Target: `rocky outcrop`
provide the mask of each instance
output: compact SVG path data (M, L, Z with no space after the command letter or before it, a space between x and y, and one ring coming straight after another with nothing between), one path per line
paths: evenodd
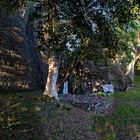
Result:
M33 29L33 27L31 21L31 17L33 13L33 8L32 4L29 4L24 11L26 13L17 12L13 15L4 17L0 22L0 88L8 89L23 90L27 89L30 90L36 89L40 89L44 88L45 83L47 76L47 65L40 55L39 51L36 46L37 46L37 36ZM46 70L42 69L46 68Z
M98 63L96 64L92 61L86 61L86 64L85 62L84 66L86 73L85 77L86 81L82 81L84 82L86 86L83 86L83 89L87 88L91 91L89 92L94 92L101 91L102 89L101 85L107 84L109 83L113 85L115 90L118 91L123 91L127 89L127 87L132 86L133 86L134 82L134 61L127 65L128 64L122 64L121 61L116 61L114 64L108 65L104 63Z

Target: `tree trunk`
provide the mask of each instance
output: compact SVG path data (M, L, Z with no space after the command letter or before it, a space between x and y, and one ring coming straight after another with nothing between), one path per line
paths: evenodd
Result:
M49 64L48 76L46 85L45 90L43 94L49 96L50 97L54 97L57 101L58 99L57 84L58 73L59 67L59 62L53 57L52 56L49 60L48 64Z

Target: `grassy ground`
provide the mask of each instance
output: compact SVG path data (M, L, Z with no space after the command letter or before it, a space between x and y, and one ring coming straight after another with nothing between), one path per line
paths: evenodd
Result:
M112 114L107 116L99 117L93 116L93 118L95 122L95 129L99 136L99 138L101 134L102 139L107 140L134 140L132 139L140 140L140 77L137 76L136 79L135 87L127 92L116 93L114 97L115 105L115 112ZM104 135L104 139L103 137Z
M21 92L23 93L2 92L0 96L0 139L3 140L19 139L23 140L28 138L29 139L36 138L37 135L36 134L38 124L40 119L39 120L40 115L39 113L43 107L43 102L38 99L39 96L38 93L31 93ZM36 95L36 96L33 95L37 94Z
M41 92L20 92L22 93L4 92L4 91L0 93L0 139L3 140L64 140L140 140L140 77L136 76L136 83L134 88L127 92L117 93L114 96L114 102L115 100L114 109L114 113L104 116L96 116L91 113L82 110L74 107L65 102L58 103L45 97L42 97Z

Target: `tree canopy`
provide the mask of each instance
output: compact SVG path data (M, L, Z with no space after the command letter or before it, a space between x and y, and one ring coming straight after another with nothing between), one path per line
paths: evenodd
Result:
M52 1L44 0L42 4L42 12L44 19L42 26L41 32L42 38L41 42L45 42L49 48L57 52L57 53L61 53L65 56L73 56L77 55L81 58L95 59L105 58L104 59L112 58L116 56L116 54L122 55L129 59L131 57L127 57L133 49L132 45L134 42L139 25L140 16L140 12L139 5L138 1L132 0L123 1L121 0L108 0L104 1L100 0L99 1L93 0L57 0Z
M125 53L130 52L128 45L129 40L134 41L134 35L138 29L139 22L140 18L140 6L138 0L124 0L126 1L118 0L75 0L55 0L51 1L47 0L41 1L33 0L35 2L42 3L40 16L43 17L46 22L41 24L42 28L40 35L43 35L47 31L49 35L47 42L48 46L53 49L62 53L66 53L66 55L70 55L76 53L83 58L90 57L91 55L91 59L105 56L105 58L110 58L114 57L116 53L120 54L124 52ZM11 1L7 0L0 0L0 7L1 11L4 9L11 12L15 11L20 6L28 2L30 0L15 0ZM69 51L73 49L68 49L68 45L70 47L77 47L76 51ZM76 43L77 39L79 42L78 44ZM43 37L45 40L47 39ZM70 42L67 40L71 40Z

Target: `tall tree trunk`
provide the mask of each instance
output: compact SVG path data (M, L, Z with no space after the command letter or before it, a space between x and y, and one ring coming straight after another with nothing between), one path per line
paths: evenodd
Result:
M58 73L59 67L59 63L57 59L54 58L56 57L50 57L48 64L49 64L48 76L46 85L45 90L43 94L49 96L50 97L54 97L57 101L58 99L57 84Z
M135 68L136 54L136 50L133 46L133 51L135 52L131 52L131 54L133 58L133 60L130 60L132 61L128 64L130 65L127 65L127 72L124 74L128 77L126 78L129 78L129 80L127 84L127 85L132 86L134 85L135 72Z

